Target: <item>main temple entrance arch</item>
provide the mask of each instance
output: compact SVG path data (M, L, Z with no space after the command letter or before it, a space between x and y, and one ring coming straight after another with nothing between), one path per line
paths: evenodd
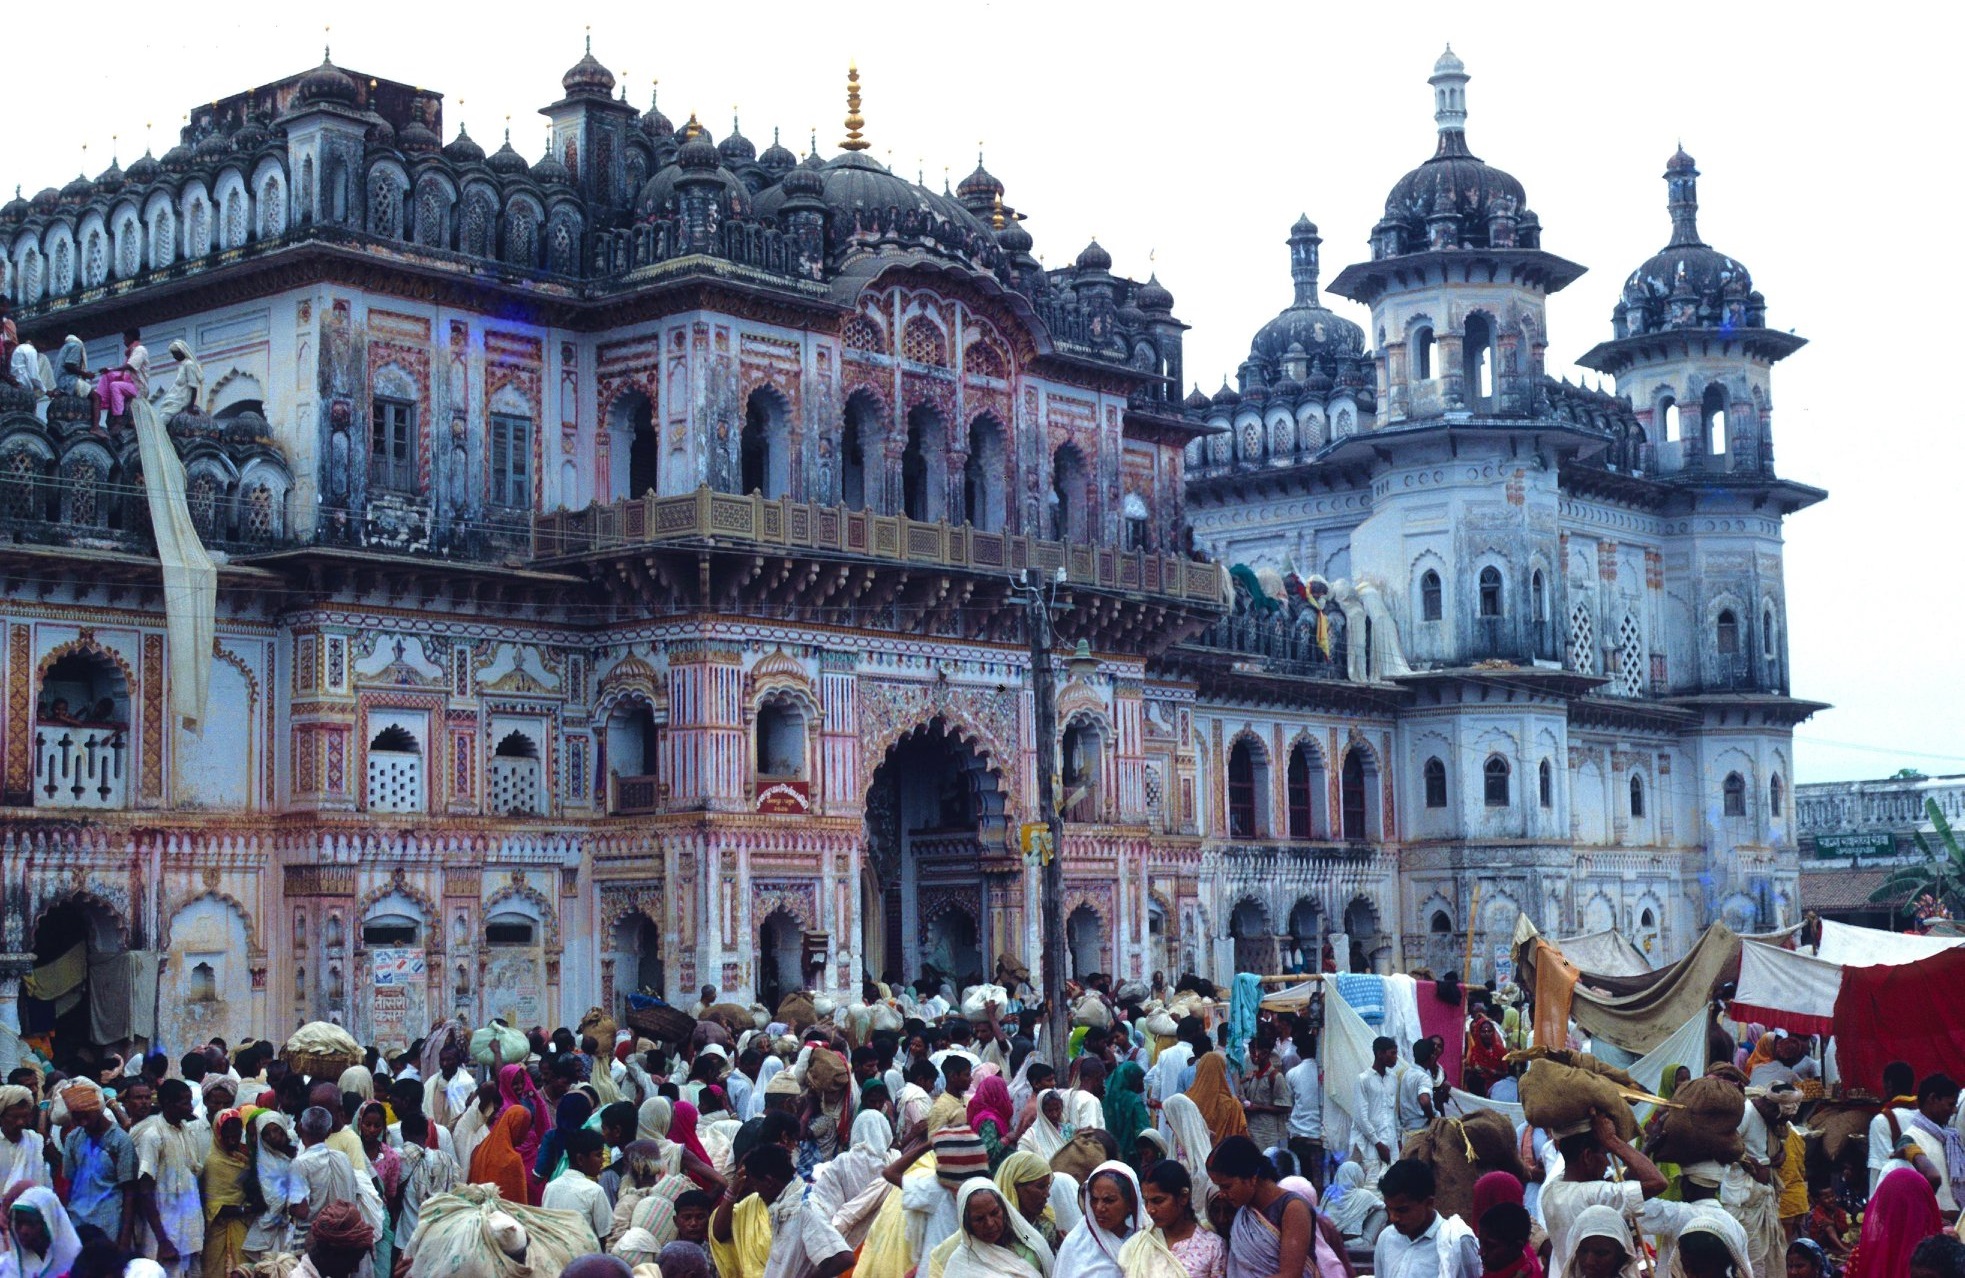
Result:
M887 979L917 980L926 975L948 978L951 986L989 974L994 952L1007 947L1021 953L1023 906L1021 862L1005 853L1004 792L988 754L945 717L937 716L897 738L873 774L866 799L866 854L862 888L863 953L866 970Z

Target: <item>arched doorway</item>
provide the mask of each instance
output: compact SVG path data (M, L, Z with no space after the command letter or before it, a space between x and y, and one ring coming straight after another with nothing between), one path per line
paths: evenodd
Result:
M1233 940L1233 960L1236 973L1249 972L1272 975L1277 969L1277 946L1267 909L1259 901L1246 897L1235 906L1230 919L1230 935Z
M653 407L647 396L638 391L630 391L615 401L609 412L609 495L616 500L641 497L652 491L659 491L659 443L653 420Z
M1093 973L1101 972L1102 928L1097 912L1087 903L1076 908L1067 919L1067 943L1070 953L1073 978L1082 981Z
M768 1009L775 1011L784 995L804 988L801 967L802 928L799 920L786 910L775 909L765 917L759 928L757 985L760 1001Z
M18 1005L22 1036L52 1034L52 1054L57 1067L72 1071L82 1049L112 1045L95 1041L92 961L125 952L126 946L118 918L99 902L76 898L52 906L43 913L33 932L34 973L24 984Z
M984 969L979 932L975 919L961 906L949 904L927 923L923 940L924 972L931 967L937 973L951 975L958 989L971 982L971 976L980 974Z
M1365 897L1357 897L1347 907L1345 913L1345 928L1350 950L1348 971L1361 973L1374 971L1381 948L1381 938L1379 934L1379 915L1375 906Z
M1290 934L1293 950L1294 970L1313 972L1319 970L1325 926L1322 906L1315 900L1307 897L1298 900L1292 909L1290 917Z
M614 990L617 1002L624 1007L627 996L638 992L667 997L666 979L660 930L646 915L637 911L622 918L614 927Z
M985 851L1001 857L1004 843L1003 795L987 758L939 716L897 740L874 773L866 799L867 853L863 877L862 962L867 970L893 979L916 980L940 950L943 963L974 955L977 971L945 973L956 977L983 973L983 957L1021 938L1024 894L1020 864L1010 857L985 873L982 866ZM975 926L974 940L929 927L952 911L963 914Z

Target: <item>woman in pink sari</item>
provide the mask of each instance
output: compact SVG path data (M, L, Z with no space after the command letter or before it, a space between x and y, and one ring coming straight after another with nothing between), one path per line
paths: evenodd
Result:
M532 1118L522 1139L515 1144L516 1151L524 1161L529 1185L535 1198L543 1187L533 1170L541 1142L553 1126L552 1112L523 1064L510 1064L501 1068L498 1075L500 1109L493 1122L514 1106L525 1109Z
M1318 1193L1311 1182L1299 1175L1281 1179L1279 1187L1304 1199L1312 1207L1314 1230L1312 1257L1319 1278L1356 1278L1343 1243L1342 1236L1331 1221L1320 1210Z

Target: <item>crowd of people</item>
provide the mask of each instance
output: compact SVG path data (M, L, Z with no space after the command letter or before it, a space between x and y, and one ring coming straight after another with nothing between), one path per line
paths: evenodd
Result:
M1035 1049L1036 1006L1027 986L976 992L869 985L850 1008L806 1000L763 1026L717 1018L716 990L706 988L687 1036L656 1042L595 1013L576 1031L442 1025L403 1051L309 1072L269 1043L208 1043L172 1060L154 1053L70 1073L17 1068L0 1091L0 1278L434 1278L482 1272L423 1237L460 1194L492 1195L518 1231L549 1219L578 1242L560 1271L573 1278L1348 1278L1774 1278L1965 1278L1953 1187L1965 1183L1955 1083L1941 1075L1910 1081L1897 1069L1865 1136L1868 1177L1813 1163L1797 1102L1810 1058L1805 1039L1750 1032L1736 1044L1717 1015L1709 1061L1675 1070L1665 1091L1711 1080L1741 1089L1745 1155L1734 1164L1654 1162L1664 1106L1643 1130L1602 1112L1551 1129L1508 1117L1521 1091L1520 1021L1490 990L1468 989L1456 1037L1378 1038L1357 1078L1323 1077L1319 1003L1249 1015L1202 981L1121 987L1097 979L1074 994L1072 1043L1060 1062ZM1441 1056L1451 1049L1465 1090L1450 1086ZM1501 1153L1475 1147L1499 1123Z

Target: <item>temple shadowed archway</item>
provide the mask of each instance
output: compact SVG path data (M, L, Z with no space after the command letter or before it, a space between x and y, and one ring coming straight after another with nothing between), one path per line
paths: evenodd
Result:
M863 962L869 973L912 981L930 973L948 977L958 989L963 978L986 974L993 965L992 954L1022 932L1021 863L1004 852L1003 796L987 758L939 716L897 740L873 775L866 800L867 848L862 900Z

